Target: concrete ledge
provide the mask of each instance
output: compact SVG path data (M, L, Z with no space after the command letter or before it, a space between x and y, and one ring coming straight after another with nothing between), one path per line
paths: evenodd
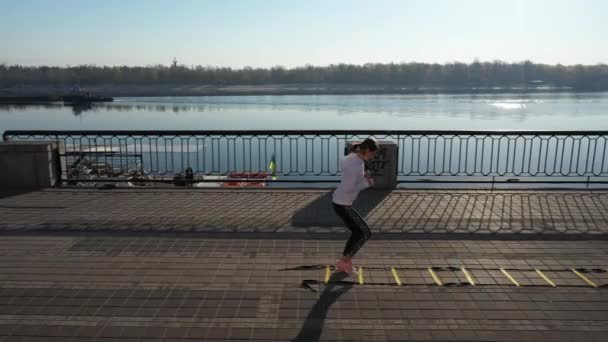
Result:
M36 141L22 141L16 142L12 141L10 142L0 142L0 153L7 152L48 152L52 150L54 146L58 146L56 142L50 142L46 141L42 142Z
M58 167L60 161L59 154L59 144L55 142L41 141L34 142L30 141L25 141L21 142L4 142L0 143L0 189L37 189L56 186L60 180L59 168Z

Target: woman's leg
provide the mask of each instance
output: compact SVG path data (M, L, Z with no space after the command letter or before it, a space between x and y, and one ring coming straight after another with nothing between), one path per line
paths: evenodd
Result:
M371 238L371 233L370 229L368 225L361 215L352 207L348 207L347 210L349 213L357 228L356 235L354 231L345 248L345 255L352 257L360 250L366 241Z
M352 207L333 204L335 211L339 217L341 217L345 224L351 232L351 235L346 244L342 255L348 259L352 258L355 254L371 236L371 233L367 224L360 214L355 211Z

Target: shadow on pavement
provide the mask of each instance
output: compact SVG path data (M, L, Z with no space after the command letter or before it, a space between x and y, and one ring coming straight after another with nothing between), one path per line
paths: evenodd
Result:
M322 333L328 312L332 304L337 301L339 297L351 289L354 285L354 283L342 283L338 282L349 276L345 273L341 272L332 274L330 281L325 287L316 303L311 309L305 320L299 333L291 342L312 342L319 341Z
M21 190L8 190L0 189L0 199L2 199L16 196L36 191L38 190L30 190L32 189L26 190L27 189Z
M291 223L294 227L342 227L343 224L339 217L334 213L331 200L333 192L328 192L303 208L294 213ZM386 197L390 195L391 190L364 190L358 197L353 206L363 217L367 216L370 212L380 204Z

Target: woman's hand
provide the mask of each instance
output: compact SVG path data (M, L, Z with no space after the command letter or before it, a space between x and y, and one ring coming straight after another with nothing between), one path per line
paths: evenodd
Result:
M368 182L370 187L374 185L375 183L374 179L373 178L369 172L365 172L365 178L366 178Z

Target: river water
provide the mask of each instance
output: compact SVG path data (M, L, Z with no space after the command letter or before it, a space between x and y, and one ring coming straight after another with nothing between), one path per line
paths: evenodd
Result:
M113 102L78 108L58 104L17 106L0 106L0 132L7 130L329 130L445 130L463 129L484 130L608 130L608 93L553 93L521 95L387 95L249 96L118 98ZM285 138L280 136L256 137L231 136L133 137L81 137L77 134L64 139L68 150L78 157L82 151L101 146L110 148L122 157L100 156L99 151L87 156L97 162L132 170L124 165L135 162L148 173L162 176L182 173L190 166L197 175L222 174L245 171L267 171L268 164L275 156L278 174L284 178L333 177L339 174L338 161L347 141L364 137L313 136ZM507 177L544 176L608 176L608 142L605 134L587 136L574 134L572 138L530 135L522 137L501 138L497 136L455 137L439 135L386 136L400 146L398 173L402 179L442 176L503 176Z
M111 103L94 105L90 108L75 108L59 104L43 106L0 106L0 132L6 130L152 130L175 129L184 130L307 129L317 130L380 129L400 130L419 129L483 129L572 130L600 129L608 131L608 93L557 93L559 94L501 95L390 95L252 96L117 98Z

